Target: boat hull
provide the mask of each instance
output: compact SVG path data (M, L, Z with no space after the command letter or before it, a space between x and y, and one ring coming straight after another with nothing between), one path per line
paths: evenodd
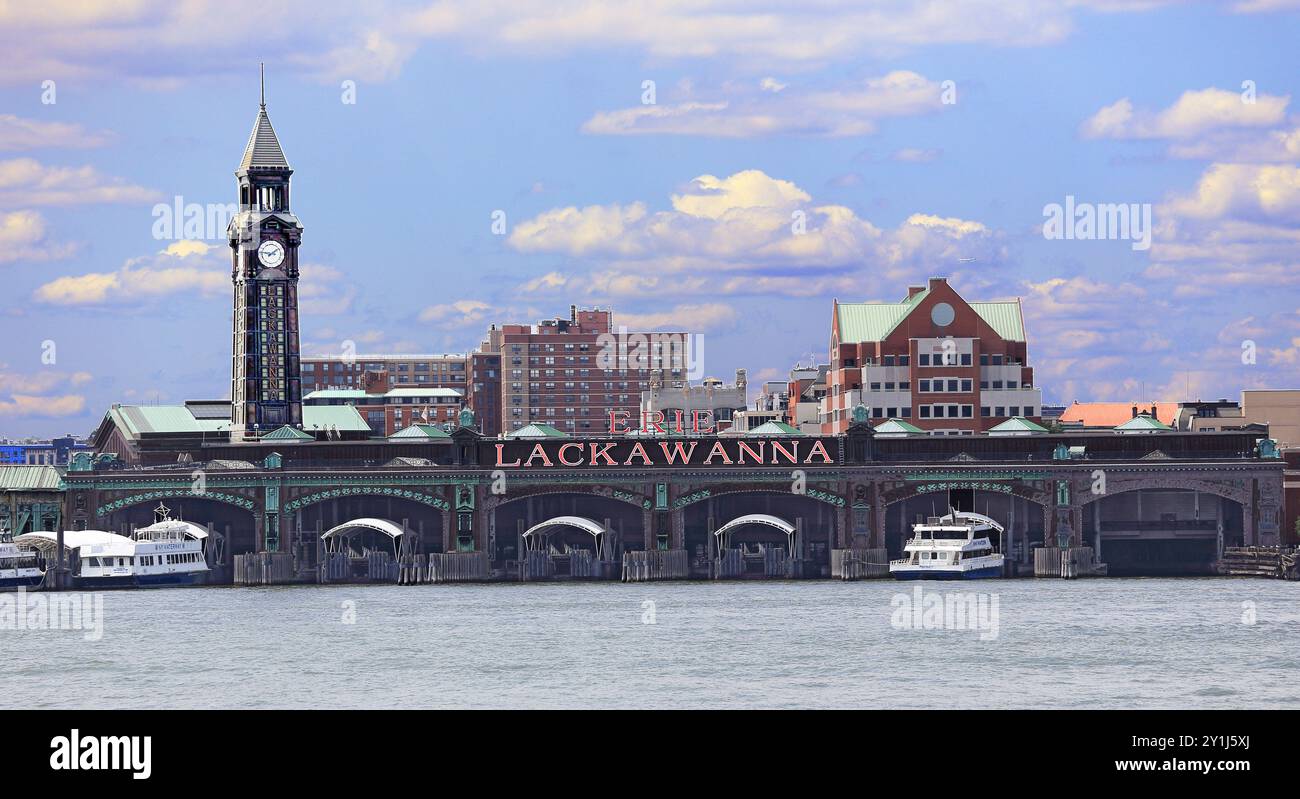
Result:
M79 577L74 580L75 587L81 589L121 589L196 585L204 583L207 571L151 575L134 575L123 577Z
M0 591L21 588L25 588L36 587L40 585L43 579L43 574L41 575L14 577L0 577Z
M893 578L899 580L940 580L945 581L1001 578L1003 569L1001 565L996 565L967 570L926 568L922 569L906 568L899 569L891 568L890 573Z

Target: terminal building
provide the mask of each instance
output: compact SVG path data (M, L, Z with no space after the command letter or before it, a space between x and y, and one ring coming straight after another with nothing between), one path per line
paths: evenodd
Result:
M831 576L849 559L868 564L899 556L912 524L953 508L989 514L1006 528L1003 550L1021 574L1043 548L1092 547L1113 574L1209 574L1224 547L1281 543L1284 462L1270 440L1251 430L1182 431L1160 424L1052 433L1042 427L1018 303L967 303L940 278L895 305L836 304L821 427L812 433L774 419L737 434L612 436L606 426L612 408L636 413L657 365L596 365L597 348L613 328L609 311L571 309L570 317L499 329L504 438L493 437L468 406L449 420L385 416L383 436L349 397L302 399L297 349L296 256L303 228L288 212L288 172L263 104L238 178L241 201L256 206L232 228L236 324L232 353L232 399L170 406L113 405L90 439L94 452L75 452L60 485L13 476L6 485L21 506L9 516L31 527L31 505L52 489L62 498L58 529L124 532L151 523L156 505L206 529L213 574L247 584L344 579L362 569L369 579L464 580L573 578L638 579ZM400 388L381 382L383 408ZM316 391L367 391L355 384Z

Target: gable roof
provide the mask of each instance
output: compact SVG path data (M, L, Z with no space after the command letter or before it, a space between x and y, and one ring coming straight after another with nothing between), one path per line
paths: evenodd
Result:
M773 420L760 425L756 428L750 430L747 434L752 436L775 435L805 435L802 431L786 423Z
M1123 432L1148 431L1169 431L1173 429L1159 420L1143 414L1131 418L1121 424L1115 426L1114 430Z
M930 293L931 289L927 288L898 303L837 303L839 341L846 343L882 341L887 338ZM1025 341L1025 334L1020 301L1001 301L997 302L968 302L970 307L1003 338L1012 341Z
M542 423L533 423L514 431L506 434L506 438L545 438L568 437L567 434L549 425Z
M391 435L388 439L434 439L451 438L448 433L436 425L424 423L415 423Z
M1023 433L1047 433L1048 429L1023 417L1011 417L986 431L990 434Z
M902 420L892 418L872 428L877 435L895 435L918 434L923 434L926 432L918 427Z
M305 441L310 441L314 440L314 436L288 425L284 425L267 433L260 438L264 440Z

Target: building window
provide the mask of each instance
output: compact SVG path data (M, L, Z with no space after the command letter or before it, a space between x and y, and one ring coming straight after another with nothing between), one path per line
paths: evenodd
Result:
M1006 416L1005 410L1005 406L995 406L995 416L1002 417Z
M991 417L991 408L988 406L981 406L981 417Z
M961 414L963 418L971 418L973 415L973 406L967 405L963 405Z
M972 366L972 357L970 353L962 353L961 356L961 366Z
M910 381L900 381L897 388L901 391L910 391Z
M930 392L931 380L919 380L919 391L925 393Z
M1011 406L1009 410L1011 416L1015 417L1020 415L1020 410L1019 406Z
M926 405L922 405L920 408L920 418L930 418L930 406Z
M900 409L900 418L905 419L910 418L911 414L911 407L904 407Z
M900 355L898 358L898 366L908 366L910 361L910 355Z
M919 366L930 366L930 354L919 354Z
M962 379L961 382L961 391L964 393L970 393L973 389L973 381L970 379Z

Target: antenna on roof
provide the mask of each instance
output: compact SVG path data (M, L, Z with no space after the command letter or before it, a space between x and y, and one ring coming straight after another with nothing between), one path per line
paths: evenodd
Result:
M260 107L264 110L266 105L265 100L265 82L264 61L259 64L260 68L260 84L261 88L260 99Z

